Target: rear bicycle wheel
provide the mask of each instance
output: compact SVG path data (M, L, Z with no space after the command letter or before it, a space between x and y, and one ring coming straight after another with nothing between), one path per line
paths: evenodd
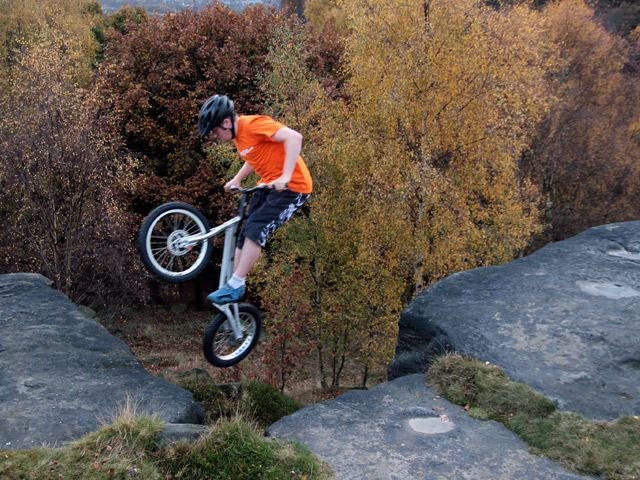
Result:
M222 313L216 315L205 331L203 342L203 353L208 362L217 367L228 367L236 364L245 358L257 344L261 328L261 314L257 308L249 304L240 304L239 309L239 318L242 331L242 337L236 340L231 326L226 316Z
M206 240L193 245L185 245L182 238L193 235L203 234L209 231L209 225L203 214L193 206L182 202L169 202L156 208L147 216L143 222L138 235L138 247L145 265L154 275L167 282L176 283L188 281L198 276L207 265L211 257L212 251L210 242Z

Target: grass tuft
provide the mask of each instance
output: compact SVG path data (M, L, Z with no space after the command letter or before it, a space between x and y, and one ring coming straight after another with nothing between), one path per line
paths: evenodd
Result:
M195 400L201 403L207 413L207 424L213 424L220 419L239 415L246 418L262 427L266 427L272 424L284 416L289 415L301 408L301 405L269 384L253 380L240 386L237 394L227 393L213 383L212 379L198 378L181 382L180 386L190 391L193 395Z
M191 379L180 382L181 387L191 392L195 401L201 403L206 413L206 424L213 424L220 418L232 416L238 412L237 399L232 396L227 394L220 388L209 378L205 379Z
M484 420L497 420L516 433L538 453L560 462L567 467L582 473L601 476L608 479L629 480L640 478L640 417L623 417L613 422L595 422L573 413L556 411L555 404L524 384L512 381L497 367L454 353L449 353L438 358L431 366L428 373L429 382L451 402L464 406L472 416Z
M220 420L212 429L210 433L194 444L182 444L168 449L161 467L171 479L202 479L215 478L220 480L255 479L271 480L296 478L319 479L331 478L330 471L319 463L307 450L296 444L266 439L259 434L257 430L244 420L237 418Z
M117 410L110 421L102 421L103 425L100 429L85 436L73 444L74 448L81 450L107 450L115 454L119 454L125 452L129 455L138 453L142 455L153 447L156 436L164 429L164 422L158 417L138 413L137 405L131 396L127 396L124 403Z
M266 427L274 423L282 417L293 414L302 407L298 403L269 384L256 381L252 381L244 386L241 401L241 410L260 426Z
M42 448L18 451L0 451L0 478L41 479L103 479L136 477L153 480L163 478L159 470L150 459L155 437L161 430L163 426L162 422L156 418L146 416L132 417L125 412L117 417L112 424L106 425L63 448Z
M218 421L207 434L194 444L184 443L157 450L153 441L162 426L161 422L151 417L130 417L121 415L113 424L103 426L98 430L65 447L56 449L44 448L18 451L0 450L0 478L34 480L82 479L95 480L140 478L145 480L176 479L200 480L217 479L249 480L260 479L269 480L299 478L318 480L332 478L330 470L315 459L312 454L297 444L264 438L253 425L239 418Z

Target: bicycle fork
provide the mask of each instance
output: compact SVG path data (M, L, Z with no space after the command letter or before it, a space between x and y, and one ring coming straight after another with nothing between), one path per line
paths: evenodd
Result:
M238 222L234 222L230 227L225 230L225 236L221 269L220 274L219 288L223 287L232 274L232 269L234 261L236 231L238 227ZM222 312L226 316L233 332L235 340L241 340L243 337L243 333L239 318L239 308L237 303L220 305L213 303L213 306Z
M243 334L242 329L240 325L239 319L238 304L228 304L222 305L212 304L226 316L233 332L235 340L239 341L243 338Z

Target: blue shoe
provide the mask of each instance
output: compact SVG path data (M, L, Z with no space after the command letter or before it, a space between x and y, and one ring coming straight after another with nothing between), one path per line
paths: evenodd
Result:
M236 303L243 299L246 292L245 285L238 288L231 288L226 282L223 287L209 294L207 298L212 302L219 305L230 303Z

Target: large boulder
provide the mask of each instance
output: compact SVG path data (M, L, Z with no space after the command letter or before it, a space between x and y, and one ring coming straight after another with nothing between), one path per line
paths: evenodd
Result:
M434 355L449 348L498 365L514 379L526 383L558 403L561 409L577 412L594 419L612 419L624 415L640 415L640 222L625 222L592 228L570 239L550 244L528 256L501 266L485 267L454 274L420 293L401 315L396 353L388 372L390 378L426 370Z
M193 400L191 393L161 379L148 374L123 342L111 335L99 324L85 315L64 295L48 286L51 282L37 274L0 274L0 448L29 448L43 444L56 445L75 439L97 428L102 421L109 421L130 397L138 412L156 415L170 423L202 423L204 415L202 407Z
M485 479L490 480L571 480L587 478L567 471L555 463L530 453L527 446L514 434L497 422L475 420L461 408L439 397L428 387L423 374L414 374L379 385L368 391L361 390L351 391L334 400L312 405L279 420L268 429L267 434L274 437L297 440L330 465L339 480Z

